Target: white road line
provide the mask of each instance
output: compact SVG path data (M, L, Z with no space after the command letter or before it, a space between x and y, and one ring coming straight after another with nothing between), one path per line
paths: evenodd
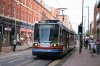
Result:
M12 63L17 61L20 60L25 59L23 58L19 58L21 59L17 59L9 62L7 63Z

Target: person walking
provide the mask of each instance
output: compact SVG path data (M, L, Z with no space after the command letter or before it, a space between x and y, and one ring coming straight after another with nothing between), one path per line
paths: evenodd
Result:
M85 49L89 48L88 47L88 44L89 42L87 38L85 41Z
M93 39L90 40L91 51L90 49L92 55L92 57L94 53L96 53L95 47L95 43Z
M14 38L13 43L13 50L15 53L16 48L16 44L17 42Z

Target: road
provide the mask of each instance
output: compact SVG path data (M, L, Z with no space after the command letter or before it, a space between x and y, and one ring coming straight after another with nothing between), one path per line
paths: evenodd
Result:
M54 66L56 65L59 66L57 65L61 66L61 64L62 64L70 57L73 52L68 53L67 55L61 58L57 58L57 59L47 57L43 58L38 58L40 57L34 56L32 54L32 50L30 49L26 50L17 52L13 52L5 55L4 56L0 56L0 66Z
M31 50L28 50L19 52L12 53L11 52L9 56L7 55L4 57L0 58L0 66L44 66L53 61L54 60L49 59L51 60L39 58L35 57L37 56L32 56Z

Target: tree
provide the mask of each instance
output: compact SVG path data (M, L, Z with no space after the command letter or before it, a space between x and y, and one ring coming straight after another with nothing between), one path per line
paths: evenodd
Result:
M88 36L89 38L90 34L89 32L90 31L86 32L86 36Z

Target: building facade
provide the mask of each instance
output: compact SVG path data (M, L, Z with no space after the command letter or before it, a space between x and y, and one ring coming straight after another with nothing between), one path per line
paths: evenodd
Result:
M53 12L51 8L48 7L48 8L43 5L43 3L44 5L43 0L0 0L0 25L3 25L3 35L2 40L3 38L2 45L3 46L9 46L11 43L13 39L15 39L20 42L21 42L22 45L28 44L32 44L33 40L33 27L34 23L41 20L50 19L55 19L56 17L56 10L52 9L54 10Z
M94 36L97 40L100 39L100 0L97 0L95 5L94 8L94 27L93 34Z
M64 26L70 30L74 30L72 28L72 24L70 23L69 16L65 15L59 15L57 16L58 20L60 20Z

